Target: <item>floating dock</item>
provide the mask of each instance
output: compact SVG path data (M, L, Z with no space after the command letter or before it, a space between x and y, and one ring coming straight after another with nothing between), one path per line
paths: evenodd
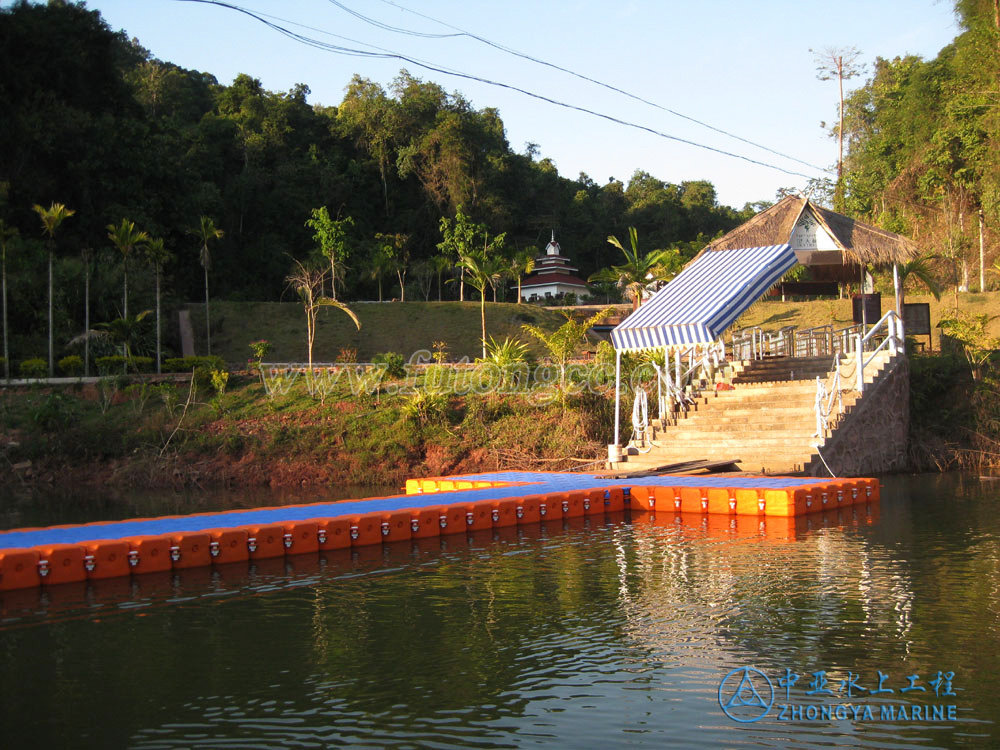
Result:
M731 476L655 476L622 480L581 473L498 472L485 474L407 480L406 495L223 512L15 530L0 532L0 592L11 590L305 554L581 517L625 512L663 518L702 516L726 523L771 518L791 519L832 509L878 502L880 485L876 479L829 480L783 477Z

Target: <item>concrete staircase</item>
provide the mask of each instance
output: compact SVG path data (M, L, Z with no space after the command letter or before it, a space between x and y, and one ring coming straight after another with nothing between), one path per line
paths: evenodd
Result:
M820 461L815 445L823 443L816 435L815 401L819 376L832 391L833 358L825 356L804 358L774 358L733 364L725 381L732 385L732 390L704 390L689 410L677 413L666 425L656 420L651 429L651 440L644 445L627 447L624 461L612 463L609 468L616 471L639 471L686 461L739 459L739 467L745 471L781 474L809 471ZM856 360L853 355L838 361L841 376L840 387L844 413L832 420L822 439L827 439L849 415L862 396L856 389ZM881 352L866 371L866 394L891 364L890 354Z

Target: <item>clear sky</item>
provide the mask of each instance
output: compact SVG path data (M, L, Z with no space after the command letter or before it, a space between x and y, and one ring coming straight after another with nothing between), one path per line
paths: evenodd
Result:
M388 25L429 34L454 33L449 25L627 91L664 107L824 169L836 162L836 143L820 126L837 120L837 83L817 81L813 49L856 46L870 70L874 58L916 54L930 59L958 33L950 0L843 0L833 3L810 0L491 0L337 0L338 4ZM286 91L299 82L310 86L312 104L337 105L355 72L387 86L400 69L463 94L476 108L497 107L513 149L523 153L527 141L539 144L539 158L550 157L562 175L574 179L582 170L601 185L612 177L625 181L640 168L668 182L708 178L716 187L720 202L738 207L749 201L772 198L779 187L803 187L807 178L725 156L534 99L520 93L427 70L408 62L336 54L304 45L235 10L184 0L89 0L114 29L123 28L160 59L211 73L227 84L239 73L252 74L269 90ZM497 81L685 139L812 176L824 176L821 171L749 145L573 76L512 56L467 37L430 38L379 28L360 20L329 0L228 0L312 38L352 48L389 50L433 65Z

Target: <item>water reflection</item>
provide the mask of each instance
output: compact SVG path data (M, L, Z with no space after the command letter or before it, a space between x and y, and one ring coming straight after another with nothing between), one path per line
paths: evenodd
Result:
M0 597L0 725L6 742L48 743L62 747L518 747L538 745L584 747L992 747L1000 701L992 686L1000 650L998 490L962 477L890 481L871 516L862 507L794 521L688 517L584 519L343 552L200 570ZM954 671L958 724L822 722L735 724L721 712L717 696L720 678L739 665L753 665L775 676L793 668L804 686L813 672L825 669L832 683L857 674L860 684L875 688L880 670L897 689L907 675ZM873 705L901 698L898 694L860 699Z

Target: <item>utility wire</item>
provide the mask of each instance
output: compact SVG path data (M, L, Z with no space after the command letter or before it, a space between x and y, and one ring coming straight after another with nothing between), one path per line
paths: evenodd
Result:
M192 2L222 7L247 15L283 35L307 46L341 55L379 59L396 59L435 72L481 83L517 92L532 98L563 108L588 114L620 125L649 133L659 137L788 174L809 179L810 175L659 131L653 128L628 121L590 109L560 101L513 85L430 64L396 52L373 52L327 43L293 31L249 9L221 0L176 0L180 2ZM286 23L291 23L285 19L276 19Z
M396 8L455 30L455 34L429 34L392 26L369 18L348 8L336 0L327 1L354 16L381 29L403 34L427 38L438 38L467 37L506 53L559 71L602 87L660 110L689 121L713 131L781 157L823 172L833 171L776 150L659 104L611 84L606 83L548 61L541 59L490 40L415 10L402 6L391 0L381 1Z

